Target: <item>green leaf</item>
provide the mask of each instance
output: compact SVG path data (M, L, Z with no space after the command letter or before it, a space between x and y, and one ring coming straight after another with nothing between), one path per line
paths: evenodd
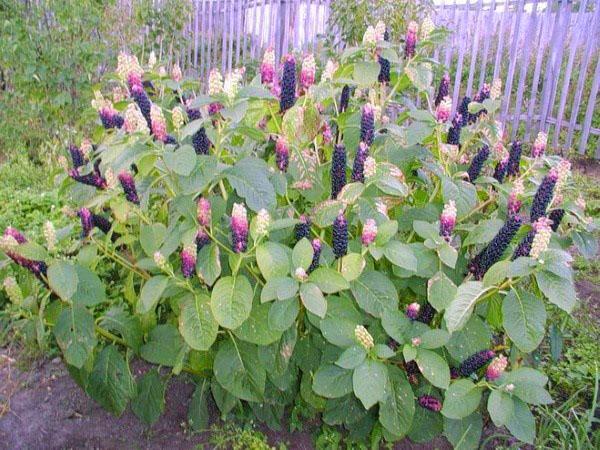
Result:
M439 235L439 229L434 225L428 222L423 221L419 220L413 220L413 228L416 233L422 238L426 240L430 239L435 242L441 242L441 239Z
M483 277L483 283L485 287L493 286L498 284L502 282L507 278L508 274L509 268L512 262L508 260L501 260L490 267Z
M166 166L172 171L179 175L186 176L190 175L196 164L196 155L192 145L182 145L182 146L173 151L164 151L163 158Z
M181 312L179 319L179 331L188 345L195 350L204 351L208 351L217 338L218 326L210 307L210 298L206 295L198 293L187 295L180 303Z
M131 403L131 408L135 415L147 425L152 425L157 421L164 410L165 404L165 386L157 370L158 369L152 368L137 381L137 394Z
M597 255L598 251L598 241L594 234L584 231L572 231L571 235L573 242L579 251L586 259L591 260Z
M188 421L192 429L196 432L200 432L208 429L209 421L208 398L210 394L210 389L209 380L205 378L199 381L195 389L191 399L188 411Z
M297 298L290 298L273 303L269 311L268 320L268 326L279 331L285 331L293 324L300 310L299 302Z
M169 279L165 276L159 275L151 278L145 283L141 290L140 297L136 305L136 312L139 314L144 314L154 310L168 284Z
M340 192L337 197L337 199L349 205L354 204L359 197L360 197L363 192L365 188L364 184L359 182L350 183L345 185Z
M417 260L413 252L412 248L408 245L393 240L388 242L384 249L384 254L390 262L397 266L413 272L417 270Z
M404 344L409 339L410 335L411 323L410 321L403 312L397 310L386 312L381 319L382 325L387 334L397 342L400 344Z
M536 273L536 280L540 289L550 302L556 305L568 313L572 311L577 302L577 296L572 278L562 278L553 273L545 271Z
M333 200L329 200L316 205L314 209L314 223L318 226L323 228L330 226L338 215L340 211L344 209L344 205L341 201Z
M324 293L329 294L335 293L349 288L350 286L347 280L338 272L332 269L325 267L319 267L309 275L309 280L317 285Z
M247 278L242 275L234 277L230 276L219 279L213 288L211 296L211 307L214 317L220 325L226 328L234 329L240 326L249 316L252 308L253 290Z
M452 357L461 362L474 353L490 346L491 337L491 333L487 324L482 321L477 315L471 317L461 330L453 332L446 346L446 348Z
M354 369L353 376L353 389L356 396L367 410L385 398L386 393L385 388L388 381L386 365L382 362L370 359L366 359L361 365Z
M386 386L384 399L380 401L379 414L379 420L385 429L394 435L402 437L407 433L411 426L415 410L414 395L411 386L402 371L396 367L390 366L388 369L388 382Z
M491 418L495 425L498 427L504 426L508 422L510 417L511 417L514 405L511 395L499 389L496 389L491 391L490 395L488 399L487 408Z
M483 426L483 422L481 414L477 412L459 420L444 418L444 434L455 450L474 450L478 449L482 433Z
M256 257L258 266L262 274L266 280L277 277L284 277L288 275L290 271L290 262L289 250L283 245L273 242L266 242L257 247L256 252Z
M436 353L432 351L419 348L416 359L419 369L425 378L433 385L442 389L447 389L450 381L450 371L447 362L440 356Z
M281 338L282 332L283 331L273 328L267 326L271 305L267 304L258 304L253 306L252 310L249 317L240 327L236 328L233 332L237 337L245 341L258 345L265 346L277 341Z
M300 289L300 295L302 302L308 311L316 315L321 318L325 317L327 310L327 303L321 291L317 285L310 282L301 284Z
M365 359L367 355L365 349L362 346L356 345L348 348L340 355L335 364L340 367L344 369L353 369L357 367L362 364Z
M143 223L140 227L140 244L146 255L152 257L155 251L159 250L164 241L167 234L167 229L161 222L148 225Z
M438 246L437 251L439 257L442 262L447 266L451 268L455 268L456 262L458 257L458 253L456 249L447 243L443 243Z
M38 244L30 241L31 242L26 242L17 246L15 252L24 257L31 260L44 261L48 258L48 254L45 248Z
M311 265L314 253L313 247L308 239L302 238L294 247L292 254L292 262L294 270L300 267L305 270Z
M83 306L77 305L73 305L73 307L64 308L58 318L53 331L57 342L63 353L67 363L77 368L82 368L89 358L97 342L95 334L94 323L94 318Z
M355 331L356 325L361 324L363 319L361 313L354 307L354 303L347 298L332 296L328 296L327 300L328 304L327 313L325 319L321 320L320 325L321 332L324 338L329 342L339 347L346 348L355 344Z
M353 78L361 88L369 87L376 83L377 83L380 70L379 64L377 62L365 61L360 61L355 64L353 74Z
M473 309L478 298L486 292L490 288L484 288L483 283L478 281L466 281L458 287L455 297L447 308L444 316L448 330L451 333L462 328L471 316Z
M529 275L534 272L537 262L534 258L526 257L520 257L512 261L511 261L507 271L507 276L511 278L518 277L523 277Z
M375 178L374 183L383 193L393 196L402 197L406 197L409 191L408 186L396 177L389 175L383 175Z
M216 380L226 390L240 399L253 402L257 402L262 401L265 389L266 373L259 360L256 346L242 341L237 342L229 340L225 340L220 345L214 360L213 369Z
M468 416L478 408L481 399L483 388L477 387L470 379L460 379L453 382L447 389L441 413L445 416L451 419L462 419Z
M122 305L118 305L110 308L100 319L100 326L112 332L115 332L121 335L129 347L133 349L137 353L139 353L142 342L143 333L139 316L132 316L124 309Z
M136 393L135 382L131 374L128 363L124 359L117 349L117 348L111 345L104 348L100 353L97 358L89 378L89 383L87 389L87 393L104 408L116 415L119 416L123 413L130 399L134 397Z
M520 290L512 289L504 299L502 305L503 325L508 335L518 348L523 352L528 353L536 349L541 342L544 336L546 317L546 311L543 302L536 296L528 292Z
M440 312L447 308L455 297L457 292L457 287L447 275L442 271L438 271L433 277L428 280L427 289L427 297L428 301L436 310Z
M70 300L77 290L78 284L78 279L77 272L74 265L65 261L57 261L48 267L47 277L51 288L62 300Z
M232 168L225 171L227 179L239 196L245 199L247 204L250 209L256 212L264 208L270 211L276 204L276 197L274 188L269 179L268 166L261 160L254 157L247 157L237 162Z
M442 180L442 190L445 204L450 200L454 200L457 208L457 217L461 218L470 213L472 209L476 207L477 203L477 194L475 186L473 184L463 181L454 181L449 178L445 177Z
M499 219L493 219L480 222L472 231L471 230L463 243L463 246L467 246L477 244L486 244L490 242L496 235L500 229L503 225L503 221Z
M294 297L298 291L299 285L297 281L288 277L276 277L268 280L261 291L261 302L266 302L277 299L282 300L288 299Z
M349 253L341 258L341 273L344 278L348 281L352 281L359 277L362 272L365 268L366 262L364 258L361 254L357 253Z
M196 271L200 279L209 286L212 286L221 274L222 269L220 259L220 251L218 245L213 243L214 244L205 245L200 251L197 256Z
M351 290L359 306L368 313L378 318L383 317L385 312L397 309L398 303L398 295L395 287L386 275L380 272L373 271L363 272L363 274L351 283Z
M438 348L443 346L447 343L451 336L444 330L440 329L431 329L424 332L421 336L421 342L419 348L432 349Z
M178 357L183 348L184 343L177 329L172 324L163 324L157 326L150 331L148 341L145 345L143 345L140 352L143 359L152 363L171 367L175 366L178 361Z
M320 366L314 375L313 384L313 389L316 394L326 398L338 398L353 392L352 376L353 372L331 364L326 364L321 366Z
M230 120L233 124L237 124L243 119L246 112L248 108L248 101L244 100L245 101L240 101L229 107L221 109L220 113L224 118Z
M540 372L532 368L526 367L522 367L506 373L502 380L503 384L513 384L514 386L512 393L528 404L540 405L549 404L553 402L552 398L548 392L544 387L548 381L548 378Z
M98 276L86 267L79 265L75 265L75 269L78 281L77 284L77 288L71 299L74 304L79 304L83 306L94 306L106 301L106 296L105 287Z
M375 344L374 348L373 349L373 353L379 358L383 359L387 359L391 358L395 356L396 352L389 347L388 345L384 344Z
M513 436L522 441L533 445L536 433L535 423L535 419L528 407L524 402L518 399L513 399L513 408L509 417L505 424L506 426Z
M408 344L404 344L403 349L403 355L405 362L410 362L414 360L417 356L417 348L412 345L413 344Z

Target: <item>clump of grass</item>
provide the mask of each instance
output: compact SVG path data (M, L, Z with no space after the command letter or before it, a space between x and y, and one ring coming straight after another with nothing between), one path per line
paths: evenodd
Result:
M281 444L277 447L273 447L268 444L267 437L261 432L249 426L243 428L234 424L229 423L222 426L214 425L211 429L211 436L208 444L201 444L198 448L202 450L205 448L212 448L218 450L283 450L287 448L285 444Z

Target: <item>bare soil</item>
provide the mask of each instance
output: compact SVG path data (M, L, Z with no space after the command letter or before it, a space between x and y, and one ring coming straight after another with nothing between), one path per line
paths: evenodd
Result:
M107 412L84 393L82 389L72 380L60 359L34 361L26 372L17 369L17 355L6 349L0 349L0 450L117 449L176 449L213 448L209 443L210 433L191 434L186 427L188 405L193 391L193 384L183 376L173 379L167 388L165 413L150 429L143 425L129 409L120 417L116 417ZM277 432L261 427L273 447L283 442L289 449L314 449L314 439L309 432ZM399 449L451 449L446 439L441 438L427 445L418 445L406 440L395 447ZM148 364L136 362L133 369L135 375L139 375L147 369ZM211 410L211 423L219 423L218 414L214 406Z

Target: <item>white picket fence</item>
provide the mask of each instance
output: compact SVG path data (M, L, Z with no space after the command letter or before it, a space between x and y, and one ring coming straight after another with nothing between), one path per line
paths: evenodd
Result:
M589 153L600 159L600 113L593 124L600 81L600 0L435 0L434 21L452 31L447 43L435 52L434 57L450 69L454 106L464 94L470 96L484 84L499 76L503 82L505 99L501 117L509 127L511 135L530 142L540 130L549 133L549 143L556 149L575 148L581 153ZM226 71L260 57L266 47L273 45L277 60L290 50L314 51L322 43L325 33L331 32L327 25L331 0L191 0L191 15L184 31L187 47L178 55L164 55L171 61L176 61L185 69L206 79L211 68L216 67ZM156 8L168 0L153 0ZM136 0L120 0L128 3Z

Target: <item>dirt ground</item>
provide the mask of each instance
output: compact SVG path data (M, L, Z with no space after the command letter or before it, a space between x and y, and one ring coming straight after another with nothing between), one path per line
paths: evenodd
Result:
M107 412L84 393L80 387L72 380L60 359L35 361L25 373L16 368L17 362L8 349L0 349L0 400L8 401L8 408L0 413L0 450L111 449L176 449L211 448L208 433L192 434L185 429L188 406L194 387L182 377L175 378L167 388L165 414L148 430L129 409L119 419ZM313 438L309 432L276 432L263 428L272 446L284 443L288 449L314 449ZM397 449L450 449L448 442L441 438L428 445L415 445L407 440L398 445ZM135 363L133 371L137 375L144 370L145 363ZM211 422L218 422L217 413L214 407L211 412Z

